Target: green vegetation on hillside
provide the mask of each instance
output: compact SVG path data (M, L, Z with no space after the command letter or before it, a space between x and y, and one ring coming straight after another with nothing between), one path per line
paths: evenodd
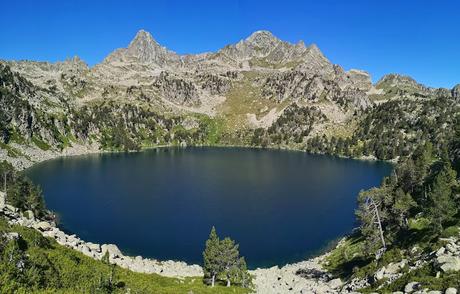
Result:
M36 230L18 226L10 226L0 217L0 293L73 293L166 293L248 293L250 290L237 287L227 287L219 285L213 288L203 284L202 277L179 279L163 277L155 274L139 274L110 264L106 261L96 261L76 251L57 244L54 240L44 237Z
M423 286L432 289L442 290L448 287L459 287L460 272L442 272L436 263L430 262L413 271L405 271L395 282L384 284L385 280L375 280L374 275L376 271L392 262L398 262L404 259L409 260L409 264L426 258L440 247L441 238L459 237L460 214L458 208L460 204L460 186L454 166L458 167L460 127L457 123L451 140L440 146L428 142L418 147L412 155L401 159L391 176L384 179L380 187L361 192L358 198L357 216L360 222L360 230L347 239L346 243L334 250L328 259L327 268L344 279L363 278L371 281L370 287L364 291L377 291L389 292L403 289L408 282L415 281L421 282Z
M434 151L438 152L452 140L453 133L452 131L459 122L460 105L451 98L438 98L436 99L400 100L389 101L370 108L355 118L358 122L357 130L350 137L344 138L327 137L323 135L309 139L305 147L306 151L348 156L352 157L373 156L382 160L389 160L398 157L406 157L411 155L419 146L429 142L434 146Z
M38 186L34 185L30 180L21 173L16 171L13 166L5 161L0 162L0 190L6 193L6 202L12 205L22 211L30 211L37 217L46 217L48 213L45 207L44 201L41 190Z

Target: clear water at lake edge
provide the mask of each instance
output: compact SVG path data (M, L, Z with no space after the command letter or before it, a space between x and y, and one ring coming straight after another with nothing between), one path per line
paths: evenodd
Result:
M229 236L237 241L250 267L263 267L299 261L322 248L329 242L349 232L356 226L354 212L356 205L356 197L360 190L379 185L383 177L390 174L392 166L386 162L354 160L321 155L313 155L302 152L241 148L192 147L183 149L175 148L162 148L133 153L112 153L60 158L35 165L25 172L36 183L42 186L47 207L59 214L62 228L76 234L86 241L117 244L124 253L166 260L171 259L201 264L203 248L211 227L215 226L220 236Z

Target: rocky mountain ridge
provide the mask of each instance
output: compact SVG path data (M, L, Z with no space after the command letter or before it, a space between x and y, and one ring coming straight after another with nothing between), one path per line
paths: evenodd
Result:
M233 144L245 144L241 139L260 127L281 142L288 142L292 139L302 145L319 134L329 137L351 133L362 112L383 101L395 99L429 99L433 97L450 97L459 102L460 85L451 90L429 88L408 77L392 74L384 77L374 86L367 72L352 69L346 72L341 66L330 63L315 44L307 46L301 41L295 44L280 40L268 31L257 31L245 39L214 52L191 55L180 55L162 46L146 31L140 30L126 48L117 49L106 57L100 64L90 67L78 57L55 63L27 61L0 61L1 72L0 76L2 116L1 124L3 149L19 157L35 157L22 147L61 150L77 144L95 143L103 148L136 148L161 144L205 144L214 137L213 133L226 133L224 141ZM280 141L277 134L281 129L287 132ZM298 123L306 124L287 123L293 116Z
M137 87L150 99L165 104L172 102L176 109L182 106L198 106L204 102L218 104L216 96L226 94L224 90L208 87L210 83L228 84L241 82L239 73L250 72L254 73L262 79L269 79L273 76L279 75L265 86L272 88L282 87L286 79L292 79L296 88L293 100L309 100L312 95L305 94L313 86L315 91L327 98L331 90L325 84L338 80L339 89L347 96L346 90L355 88L359 91L368 90L372 87L368 73L355 71L346 72L338 66L330 63L315 44L307 47L301 42L294 45L280 40L267 31L259 31L235 44L227 46L215 53L207 53L195 55L179 55L158 44L148 32L141 29L126 48L117 49L99 64L91 68L77 58L54 64L23 61L17 62L8 62L12 69L19 72L34 83L42 87L57 90L64 95L75 96L83 101L101 98L111 98L123 96L129 100L128 88ZM171 94L172 91L183 92L179 98ZM294 80L297 77L304 82L298 83ZM190 111L204 112L199 109L190 109ZM177 76L173 79L166 79L167 76ZM261 98L273 98L269 95ZM140 99L141 94L133 99Z

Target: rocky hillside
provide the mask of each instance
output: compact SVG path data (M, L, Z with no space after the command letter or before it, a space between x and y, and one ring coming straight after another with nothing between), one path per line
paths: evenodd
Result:
M293 147L316 152L327 152L336 147L327 147L342 140L347 155L358 154L390 159L401 155L387 147L405 149L389 142L384 142L384 151L355 153L357 149L377 144L375 140L386 111L401 111L406 114L412 109L420 109L420 113L410 118L410 114L397 120L407 122L412 129L425 121L418 115L426 115L425 106L439 105L447 114L441 117L451 126L458 106L460 86L451 89L433 89L420 84L408 77L393 74L383 77L376 85L372 85L370 77L366 72L358 70L347 71L329 61L315 44L307 46L301 41L295 44L283 41L266 31L258 31L235 44L228 45L216 52L191 55L180 55L160 45L148 32L141 29L126 48L117 49L106 57L100 64L90 67L77 57L58 63L26 61L0 61L0 103L1 151L4 157L18 166L27 166L34 162L77 148L79 153L94 149L117 150L129 150L165 144L226 144ZM392 129L389 138L414 136L405 130ZM440 109L433 109L435 115L440 114Z
M94 67L90 67L77 57L58 63L26 61L0 61L0 159L8 161L18 170L37 162L62 155L117 150L131 150L164 145L234 145L293 149L351 157L390 160L397 162L394 174L383 182L381 187L360 193L358 215L360 228L317 264L308 262L282 268L261 270L256 280L259 286L271 285L273 291L289 291L308 284L306 289L326 292L351 291L379 292L444 290L452 286L459 287L460 217L459 205L460 187L457 176L460 172L460 84L451 89L433 88L421 84L409 77L393 74L386 75L374 85L366 72L359 70L345 70L329 61L314 44L307 46L301 41L293 44L280 40L267 31L257 31L247 38L215 52L192 55L180 55L160 45L148 32L140 30L126 48L117 49ZM44 209L38 191L25 179L18 182L16 195L31 194L29 198L16 197L16 206L23 210ZM381 235L376 234L374 218L369 213L369 198L379 201L376 210L381 212ZM270 277L276 284L267 284L263 277ZM387 243L379 250L379 237Z

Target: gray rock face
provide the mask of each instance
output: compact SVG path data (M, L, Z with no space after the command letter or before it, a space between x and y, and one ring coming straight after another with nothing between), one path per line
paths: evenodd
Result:
M155 65L162 67L169 65L177 65L180 61L180 57L175 53L158 44L154 39L151 34L141 29L136 35L127 48L117 50L106 58L105 62L109 63L114 62L137 62Z
M451 92L453 97L457 100L460 100L460 84L457 85L453 88Z
M376 84L376 88L382 90L386 94L393 96L410 96L418 98L426 98L431 96L438 97L455 97L455 95L458 95L460 87L456 90L455 88L451 90L443 88L434 88L428 87L419 83L412 78L411 77L397 74L388 74L381 78Z
M314 44L307 46L301 41L293 44L280 40L268 31L259 31L235 44L228 45L217 52L191 55L179 55L162 46L146 31L140 30L126 48L117 49L107 57L102 63L90 68L77 57L60 63L29 62L8 62L13 71L25 76L32 84L22 82L18 95L26 97L37 105L44 105L45 100L60 104L65 108L65 104L55 97L64 97L65 103L75 104L96 99L138 100L166 108L172 107L167 102L172 102L173 111L183 111L182 106L188 106L190 110L213 115L217 104L224 102L223 96L236 87L243 85L263 92L263 98L298 101L315 102L324 99L348 108L365 108L371 105L366 93L372 86L369 75L363 71L353 70L346 72L339 66L333 65ZM29 111L17 116L19 127L27 128L27 121L37 122L34 112ZM259 76L256 84L243 74L249 71L254 76ZM42 126L32 126L29 128L41 130ZM9 113L19 113L14 109L10 109ZM252 95L249 90L242 95ZM45 132L42 136L52 138ZM57 126L65 130L65 126Z
M309 53L316 58L325 59L317 47L306 47L302 41L296 44L292 44L280 40L271 33L267 31L257 31L247 38L233 45L229 45L218 51L218 58L225 62L226 61L241 62L245 60L259 60L263 59L270 63L285 63L291 61L298 60L307 57Z
M157 88L160 92L162 97L177 104L196 105L201 104L198 96L198 92L195 85L191 82L180 78L166 72L161 72L160 76L153 82L153 86Z
M262 96L277 100L282 100L291 99L297 101L305 101L318 102L322 100L326 100L335 102L342 106L348 106L362 108L367 108L371 103L365 93L371 86L370 77L365 73L358 73L355 71L348 75L340 68L336 68L334 74L326 75L314 74L304 71L294 70L277 73L269 76L261 80Z

